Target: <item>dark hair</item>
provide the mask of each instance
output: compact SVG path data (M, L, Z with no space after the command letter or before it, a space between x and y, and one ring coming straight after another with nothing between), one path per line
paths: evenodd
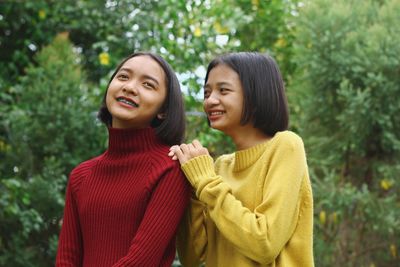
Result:
M277 64L271 56L253 52L240 52L236 53L231 53L220 56L211 61L208 67L205 79L205 84L207 83L208 77L211 70L215 67L221 64L225 64L232 69L238 74L242 85L244 97L243 107L243 111L240 123L244 125L250 122L253 123L254 127L259 129L269 136L274 136L276 132L286 130L289 122L289 115L287 102L283 80Z
M183 141L185 129L185 116L184 105L180 85L175 73L169 64L159 55L148 52L137 52L130 55L120 63L112 75L108 83L106 92L105 93L98 114L98 118L109 127L112 125L112 116L106 105L106 97L109 85L125 62L134 57L139 56L149 56L159 64L164 71L166 78L166 82L167 94L166 99L161 108L161 112L166 114L166 118L161 120L155 117L151 123L151 125L155 130L156 134L160 140L166 144L171 145L179 144Z

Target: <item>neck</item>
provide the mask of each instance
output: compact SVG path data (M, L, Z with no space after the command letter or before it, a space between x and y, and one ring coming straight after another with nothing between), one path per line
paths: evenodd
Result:
M237 151L246 149L264 142L270 139L271 137L267 135L260 130L256 128L255 128L251 125L247 125L243 126L231 133L227 133L232 139L236 147Z

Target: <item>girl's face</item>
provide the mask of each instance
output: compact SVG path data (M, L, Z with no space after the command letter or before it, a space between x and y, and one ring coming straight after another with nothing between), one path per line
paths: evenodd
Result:
M106 104L109 111L112 116L112 127L117 128L142 128L150 126L153 119L158 115L167 95L166 80L165 74L161 66L155 60L150 57L145 55L136 56L126 61L116 74L108 87L106 98Z
M203 105L211 126L213 128L220 130L229 135L243 126L240 124L243 108L243 100L244 102L243 90L239 76L235 71L225 64L220 64L213 68L209 73L204 89L204 100Z

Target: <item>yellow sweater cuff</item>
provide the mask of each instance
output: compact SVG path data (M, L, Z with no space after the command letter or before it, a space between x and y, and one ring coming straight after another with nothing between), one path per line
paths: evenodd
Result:
M212 177L216 176L214 168L214 163L212 158L208 155L203 155L194 158L190 160L182 165L182 169L192 186L197 189L199 182L203 179L208 177Z

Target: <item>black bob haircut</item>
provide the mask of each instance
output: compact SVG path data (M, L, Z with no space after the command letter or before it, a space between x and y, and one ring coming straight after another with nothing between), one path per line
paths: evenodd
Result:
M108 83L106 92L105 93L98 113L98 117L107 127L111 127L112 123L112 117L106 105L106 97L109 85L125 62L134 57L141 56L148 56L157 62L162 68L165 74L166 80L166 85L167 93L166 98L162 106L160 111L166 115L164 119L160 120L156 116L151 123L151 127L155 129L156 134L161 141L166 144L169 145L181 144L183 140L185 131L185 115L183 99L180 87L180 85L175 73L169 64L159 55L149 52L137 52L130 55L120 63L112 75Z
M278 66L274 59L270 56L255 52L239 52L235 53L231 53L220 56L211 61L208 67L205 80L206 85L210 71L217 66L223 64L229 67L237 73L241 82L244 96L243 111L240 123L244 125L251 122L255 128L259 129L268 136L274 136L276 132L287 130L289 121L289 116L288 107L283 80Z

